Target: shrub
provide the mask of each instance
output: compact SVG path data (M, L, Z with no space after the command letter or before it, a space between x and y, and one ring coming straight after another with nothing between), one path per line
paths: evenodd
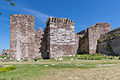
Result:
M4 66L6 67L1 67L0 70L0 72L4 72L12 70L15 70L17 68L14 66Z
M77 54L76 59L85 60L96 60L109 59L115 59L115 57L113 56L109 56L102 54L96 54L98 53L92 55L88 54Z

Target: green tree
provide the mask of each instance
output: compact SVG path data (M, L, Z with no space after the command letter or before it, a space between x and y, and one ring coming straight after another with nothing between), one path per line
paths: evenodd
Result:
M15 0L7 0L5 1L9 2L10 5L15 6L15 5L14 1L17 1ZM1 16L1 11L0 14Z

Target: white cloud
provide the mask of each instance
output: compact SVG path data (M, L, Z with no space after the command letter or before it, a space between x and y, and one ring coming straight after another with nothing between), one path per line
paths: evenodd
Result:
M40 12L36 10L30 9L24 7L18 6L13 7L9 6L5 6L7 7L4 7L4 9L10 11L8 12L13 12L18 14L22 14L20 13L25 14L32 15L36 17L38 21L39 20L41 22L46 22L46 21L50 16L50 15ZM10 7L10 8L9 9L9 7Z
M25 12L35 16L36 18L43 22L44 22L51 16L46 14L30 9L24 8L21 9L25 11Z

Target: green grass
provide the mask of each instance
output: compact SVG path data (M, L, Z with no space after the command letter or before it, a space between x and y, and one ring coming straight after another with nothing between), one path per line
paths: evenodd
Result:
M61 57L64 59L61 61L53 59L44 60L42 59L38 59L38 61L30 60L32 61L23 61L19 62L15 61L5 62L0 62L0 64L4 65L8 64L6 65L12 65L16 66L16 69L15 70L11 70L5 71L0 73L0 80L47 80L45 79L43 78L48 78L46 79L49 80L49 77L53 75L58 76L59 74L63 75L67 74L70 72L64 73L65 70L65 72L70 69L73 73L72 75L74 75L74 69L75 70L82 70L86 71L87 73L89 73L88 71L92 69L100 68L105 67L109 67L109 65L116 64L114 65L119 66L120 64L118 58L117 60L115 56L108 56L100 54L91 55L87 54L82 54L84 55L77 55L74 57ZM62 73L61 69L62 70L64 71ZM113 59L110 58L112 57ZM61 72L59 73L60 70ZM58 74L56 74L57 72ZM52 80L54 80L53 78ZM57 80L56 78L55 80ZM59 80L61 80L60 78ZM78 72L79 74L79 71Z
M84 60L97 60L110 59L118 59L120 57L114 56L108 56L103 54L99 54L97 53L92 55L88 54L79 54L81 55L77 54L75 58L77 59Z
M109 41L115 39L115 38L120 36L120 34L119 33L116 33L112 34L107 34L101 35L103 36L99 38L98 41L100 43L107 41Z
M20 80L27 79L25 80L32 78L38 77L39 75L39 77L43 75L45 75L49 73L50 73L50 69L55 69L60 70L66 68L67 69L68 68L72 68L87 69L92 68L95 66L84 65L78 66L74 64L54 64L56 65L48 64L26 64L22 65L16 65L18 68L16 70L7 72L4 72L0 74L0 80L4 79L5 80L12 80L12 79L16 80Z
M64 70L71 69L80 69L84 70L89 69L87 70L91 69L98 68L98 65L113 64L114 64L118 65L119 63L119 61L109 60L111 61L103 60L104 61L100 60L90 60L80 61L76 60L72 61L68 60L70 61L66 60L61 61L51 60L42 60L44 61L40 61L36 62L34 61L18 62L14 63L15 62L11 63L13 62L9 63L11 62L1 63L4 64L12 64L12 65L14 64L16 66L16 70L14 70L3 72L0 74L0 80L36 80L37 77L38 79L39 80L40 80L40 79L42 76L46 77L46 74L48 76L53 73L55 73L51 70L56 70L58 72L61 70L66 69ZM20 63L22 64L19 64Z
M0 67L0 73L8 71L15 70L17 68L13 65L9 66L5 66L4 64L4 67Z

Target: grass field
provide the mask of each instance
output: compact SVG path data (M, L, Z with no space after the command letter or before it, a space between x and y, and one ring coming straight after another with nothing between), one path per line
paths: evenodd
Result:
M32 61L14 62L0 62L0 65L14 65L16 66L16 70L14 70L6 72L1 72L0 75L0 80L120 80L120 61L118 60L72 60L74 61L68 60L59 61L53 60L40 60L38 61Z

